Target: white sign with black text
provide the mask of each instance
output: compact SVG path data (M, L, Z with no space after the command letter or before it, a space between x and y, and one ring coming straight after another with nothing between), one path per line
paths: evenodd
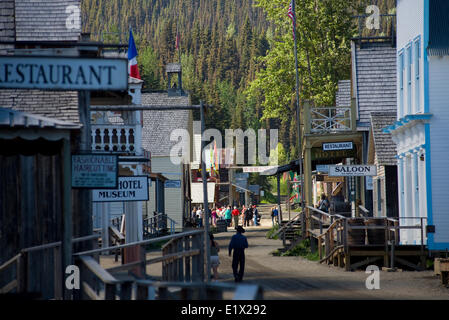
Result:
M322 147L324 152L325 151L342 150L352 150L353 148L353 142L337 142L333 143L323 143Z
M110 202L133 201L148 201L148 176L119 176L118 189L93 190L92 202Z
M329 176L376 176L377 174L377 167L374 165L329 165Z

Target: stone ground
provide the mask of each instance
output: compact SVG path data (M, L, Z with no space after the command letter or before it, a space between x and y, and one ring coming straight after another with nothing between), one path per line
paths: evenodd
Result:
M244 283L251 284L258 284L264 288L264 299L300 299L383 299L387 300L398 299L442 299L449 300L449 289L444 287L432 271L416 272L411 271L395 272L380 271L380 290L368 290L365 286L365 281L369 275L362 271L347 272L340 268L321 264L298 257L284 257L274 256L270 253L283 246L281 240L266 239L265 235L271 226L271 219L262 219L262 225L257 227L248 227L246 234L250 246L246 251L246 262ZM219 233L215 235L221 249L219 254L221 263L219 267L219 282L233 283L231 263L227 247L231 237L234 233L233 228L228 228L228 232ZM161 272L161 263L149 266L147 272L156 279L160 278ZM106 268L114 265L112 257L102 257L102 263ZM150 252L147 257L161 256L159 252Z

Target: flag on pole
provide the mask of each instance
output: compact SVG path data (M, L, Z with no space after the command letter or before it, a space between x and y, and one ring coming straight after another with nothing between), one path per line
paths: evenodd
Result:
M130 31L129 41L128 52L128 56L129 66L128 64L129 70L129 76L134 78L141 79L138 68L137 61L137 51L132 32L131 28Z
M292 21L292 26L293 39L295 39L295 28L296 22L295 13L293 7L293 1L295 1L296 0L291 0L288 10L288 16Z

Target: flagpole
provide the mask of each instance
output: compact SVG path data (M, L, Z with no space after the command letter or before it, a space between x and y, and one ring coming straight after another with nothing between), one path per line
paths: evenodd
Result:
M301 199L302 211L304 215L305 209L304 197L303 174L302 148L301 128L300 119L299 91L299 80L298 63L297 50L296 27L296 19L295 0L292 0L291 5L292 3L292 9L294 16L293 26L294 42L295 67L296 73L296 118L298 130L298 149L299 165L299 169L301 192ZM304 230L302 230L302 231L304 235Z

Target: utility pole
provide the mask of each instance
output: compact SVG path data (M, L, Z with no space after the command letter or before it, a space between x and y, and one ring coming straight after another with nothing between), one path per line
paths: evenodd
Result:
M303 172L302 142L301 133L300 115L299 94L299 80L298 63L297 50L296 27L296 18L295 1L292 1L292 9L295 18L293 23L294 43L295 66L296 72L296 118L298 129L298 152L300 184L301 188L301 201L302 207L303 219L304 221L305 207L304 199ZM302 231L304 235L304 225L302 225Z
M204 106L202 100L200 103L201 131L201 165L202 171L203 193L203 202L204 212L203 216L204 228L204 236L206 256L206 270L207 270L206 274L207 278L206 282L209 282L210 277L211 273L210 260L210 248L209 229L210 231L209 222L209 210L208 205L207 182L206 168L204 156L205 141L203 139L204 135L205 127Z

